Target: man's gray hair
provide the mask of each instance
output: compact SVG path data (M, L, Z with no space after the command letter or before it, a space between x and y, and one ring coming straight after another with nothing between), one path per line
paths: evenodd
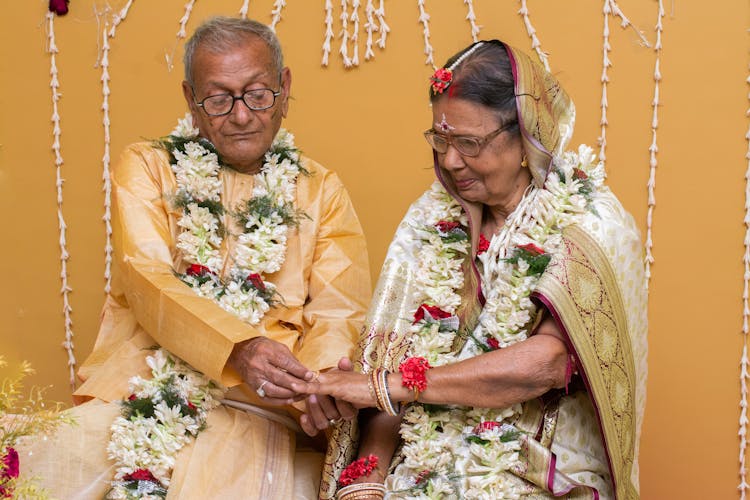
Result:
M278 39L273 31L269 26L254 20L223 16L217 16L208 19L197 28L186 44L183 61L186 81L192 86L193 82L192 76L193 58L198 47L217 53L221 53L236 47L246 41L248 37L257 36L268 46L277 71L283 70L283 57L281 47Z

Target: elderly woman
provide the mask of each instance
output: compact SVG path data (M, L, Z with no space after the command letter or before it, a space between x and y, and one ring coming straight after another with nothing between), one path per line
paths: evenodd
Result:
M574 105L555 79L520 51L495 40L479 42L455 55L431 77L432 127L424 134L433 151L437 181L409 209L390 246L363 335L355 371L334 371L321 374L313 389L365 408L357 420L336 425L324 473L323 498L555 498L638 498L638 445L645 395L646 355L646 295L640 241L633 219L603 183L605 173L589 148L582 146L576 153L563 151L573 132Z

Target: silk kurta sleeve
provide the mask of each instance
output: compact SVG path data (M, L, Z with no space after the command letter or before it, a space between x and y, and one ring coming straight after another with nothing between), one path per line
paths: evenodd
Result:
M371 285L366 244L363 232L347 192L335 174L329 174L325 183L317 237L314 248L313 261L308 281L308 297L303 310L304 336L295 353L301 363L311 369L323 369L336 366L340 358L345 355L352 356L371 295Z
M120 267L125 297L138 322L156 342L210 377L227 385L234 385L241 382L235 371L224 367L235 343L257 336L259 331L228 313L208 299L200 297L174 275L174 239L178 229L169 212L173 210L168 198L175 189L175 182L169 168L165 152L143 145L134 145L127 149L113 172L114 216L114 251Z

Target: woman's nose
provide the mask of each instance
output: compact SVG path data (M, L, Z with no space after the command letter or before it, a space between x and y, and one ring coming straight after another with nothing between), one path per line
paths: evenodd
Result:
M443 160L442 164L443 168L450 170L454 170L459 169L465 166L464 160L462 156L455 147L451 144L449 144L447 149L443 156Z

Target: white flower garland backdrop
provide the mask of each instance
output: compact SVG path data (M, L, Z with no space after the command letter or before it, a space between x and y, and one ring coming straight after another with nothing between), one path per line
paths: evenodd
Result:
M45 17L47 52L50 56L50 84L53 108L51 120L56 177L57 215L59 232L61 293L63 299L64 335L63 347L66 351L71 388L75 388L75 365L72 312L67 262L70 256L67 249L66 233L67 227L63 213L63 158L60 146L61 122L58 106L61 95L56 55L59 51L54 36L55 14L47 13ZM360 24L360 12L363 7L359 0L340 0L339 56L344 67L351 68L359 65L360 32L364 37L364 61L371 61L375 56L374 45L384 51L390 29L386 19L385 0L367 0L364 9L365 22ZM100 55L104 141L104 155L102 159L104 200L105 250L104 292L110 291L112 254L111 237L110 126L111 122L109 113L110 79L109 42L115 38L117 27L125 21L134 0L128 0L120 10L107 9L96 14L103 18ZM748 141L746 185L743 294L742 330L743 340L740 375L741 389L739 431L740 496L744 500L748 488L745 459L747 446L748 406L748 342L750 309L750 135L750 129L745 137ZM655 0L656 22L653 30L654 86L652 102L651 141L649 147L649 168L645 252L646 275L650 280L653 263L653 221L656 202L655 190L658 148L657 135L659 120L662 44L665 12L663 0ZM606 161L608 110L607 88L610 82L609 70L612 66L609 18L619 18L620 27L633 29L644 46L651 47L647 36L626 17L615 0L603 0L602 10L603 28L602 38L601 109L599 147L599 159ZM434 49L430 42L430 17L426 0L416 0L417 13L415 27L421 29L424 47L424 64L435 67ZM517 12L531 41L531 47L546 69L550 70L549 56L543 49L532 20L527 0L519 0L520 7ZM321 65L328 66L334 38L334 8L332 0L325 0L323 4L324 35ZM186 27L196 0L190 0L185 5L179 24L174 48L165 54L167 69L172 70L176 48L187 35ZM468 22L472 40L477 41L482 27L471 0L463 0L468 14L460 22ZM282 20L282 13L287 4L285 0L274 0L269 26L275 29ZM246 19L250 6L250 0L243 0L238 14Z

